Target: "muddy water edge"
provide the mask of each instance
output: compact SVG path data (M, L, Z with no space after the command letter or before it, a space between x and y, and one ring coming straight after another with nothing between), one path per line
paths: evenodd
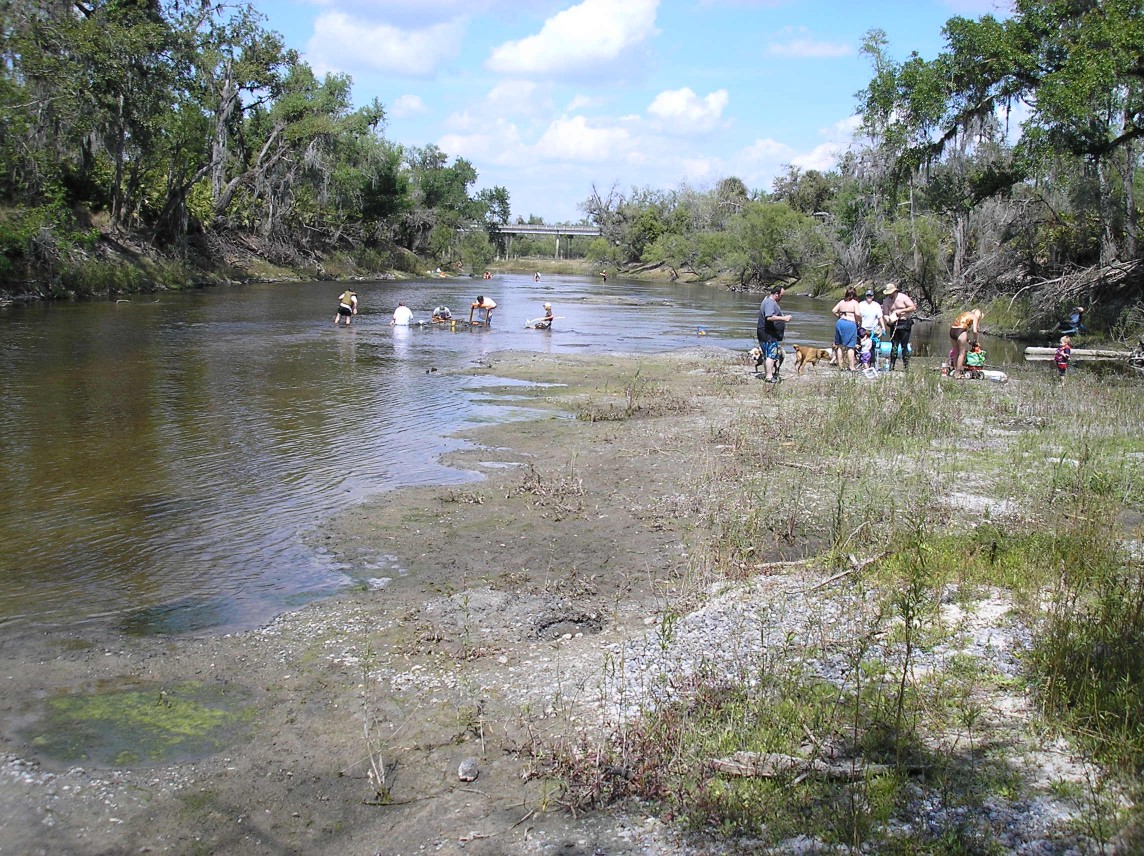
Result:
M6 689L0 707L4 721L0 853L417 853L680 852L681 844L634 813L568 813L560 783L543 775L543 746L606 727L614 705L607 688L622 641L663 631L665 618L701 605L734 529L725 512L765 501L742 493L758 471L771 471L780 501L754 536L758 550L741 558L740 576L780 573L824 552L837 537L839 490L816 418L823 397L873 402L877 384L904 383L900 375L869 381L814 369L772 388L754 381L743 354L715 348L666 355L608 356L496 353L480 371L537 383L527 392L538 419L469 429L474 445L448 455L445 463L484 474L480 482L397 490L324 522L311 536L342 562L357 566L391 555L401 570L390 579L285 613L258 630L224 635L126 636L88 624L71 632L24 630L6 640L0 658ZM774 442L744 458L743 428L762 412L773 416ZM997 391L965 388L951 394L970 418L1001 419L986 400ZM1035 435L1044 425L1016 411L1003 430ZM904 447L893 466L917 472L916 450ZM477 780L459 781L459 764L477 758ZM1012 380L1041 388L1044 378L1031 375ZM828 576L824 568L806 567L812 580ZM953 444L950 461L968 454Z

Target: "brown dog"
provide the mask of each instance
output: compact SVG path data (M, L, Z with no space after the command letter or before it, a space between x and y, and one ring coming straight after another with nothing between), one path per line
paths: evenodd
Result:
M796 373L801 374L802 367L808 364L814 367L819 360L826 360L831 364L835 364L836 358L832 350L823 348L813 347L795 344L793 347L795 353Z

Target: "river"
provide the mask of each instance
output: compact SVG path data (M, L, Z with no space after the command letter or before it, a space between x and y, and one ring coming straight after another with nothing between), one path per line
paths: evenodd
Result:
M0 630L112 619L129 632L227 631L253 627L298 604L395 572L384 557L373 567L346 567L306 542L321 520L378 493L405 486L462 483L478 476L441 466L440 455L465 443L452 435L467 425L520 415L483 397L488 378L459 377L447 371L476 364L495 351L513 349L556 353L659 352L700 345L746 350L752 346L759 297L716 288L565 276L500 276L492 280L444 279L356 284L362 309L351 328L333 326L339 283L262 284L133 297L129 302L56 303L0 307ZM489 329L392 328L387 321L400 299L422 320L440 303L467 319L469 303L482 291L499 303ZM828 344L832 336L831 303L788 294L782 305L794 315L787 341ZM920 354L946 346L935 325L919 325L914 332ZM553 302L557 318L552 331L525 330L524 320L542 315L543 301ZM1003 352L1012 360L1016 349L1001 342L985 345Z

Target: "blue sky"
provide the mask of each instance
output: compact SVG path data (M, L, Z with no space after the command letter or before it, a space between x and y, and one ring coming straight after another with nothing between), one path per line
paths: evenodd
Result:
M387 110L385 137L411 147L435 143L451 158L466 157L480 173L476 189L500 185L509 190L513 217L536 214L548 222L575 222L583 216L578 206L596 188L605 195L614 185L626 193L633 187L710 189L720 179L735 175L751 189L770 190L773 178L792 164L805 168L829 169L857 126L855 94L870 80L870 63L858 52L864 35L876 27L887 32L890 56L901 61L913 50L930 59L943 47L941 27L951 16L1005 15L1006 0L851 0L357 0L254 0L254 5L316 71L350 74L357 104L377 98Z

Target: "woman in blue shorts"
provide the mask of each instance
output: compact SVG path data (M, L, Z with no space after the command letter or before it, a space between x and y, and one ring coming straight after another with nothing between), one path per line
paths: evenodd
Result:
M855 371L856 352L858 344L858 330L860 307L855 288L848 286L843 298L831 309L837 319L835 328L834 345L840 370L843 366L842 359L842 351L846 350L848 354L848 371Z

